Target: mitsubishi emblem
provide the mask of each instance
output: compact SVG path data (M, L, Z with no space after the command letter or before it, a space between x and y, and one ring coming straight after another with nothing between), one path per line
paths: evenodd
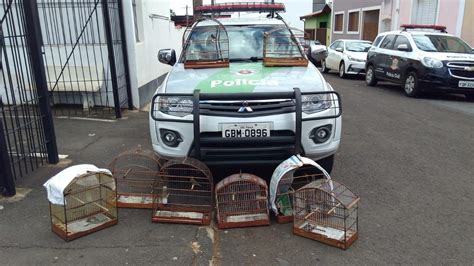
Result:
M248 106L248 102L247 101L243 101L242 104L243 105L239 108L238 112L240 113L253 112L253 109L252 108Z

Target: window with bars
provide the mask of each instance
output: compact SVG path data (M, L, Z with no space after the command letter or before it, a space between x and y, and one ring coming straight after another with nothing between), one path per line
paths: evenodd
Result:
M432 25L436 24L439 1L440 0L415 0L414 2L413 0L412 24Z

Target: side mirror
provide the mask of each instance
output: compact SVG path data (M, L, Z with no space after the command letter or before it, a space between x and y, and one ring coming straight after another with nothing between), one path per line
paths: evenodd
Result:
M341 52L341 53L345 50L343 48L339 47L335 49L337 52Z
M158 58L159 62L173 66L176 62L176 54L174 49L160 49L158 53Z
M402 51L408 52L412 50L408 47L408 45L406 44L401 44L397 46L397 50Z

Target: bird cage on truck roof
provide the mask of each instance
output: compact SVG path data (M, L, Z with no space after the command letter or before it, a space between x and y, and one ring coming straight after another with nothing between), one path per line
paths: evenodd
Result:
M255 226L270 224L268 206L268 189L265 181L257 176L245 173L240 173L229 176L220 181L216 186L215 193L217 214L218 228L222 229L227 228Z
M113 160L109 166L116 181L117 185L117 206L120 208L144 208L153 209L153 186L158 177L159 171L165 160L158 157L158 155L152 151L139 148L121 153Z
M293 194L294 198L294 219L293 230L294 234L315 240L344 249L347 249L358 237L358 205L360 198L345 186L338 182L330 180L319 179L301 188Z
M69 241L100 230L118 223L118 218L116 204L116 186L115 181L110 172L105 169L100 169L92 165L78 165L67 168L53 177L45 183L50 203L50 212L52 231L65 240Z
M264 33L263 50L263 64L268 67L286 66L284 67L295 66L303 66L305 67L309 64L305 54L303 44L304 36L304 32L297 30L291 29L287 26L285 27L278 27L268 32Z
M208 19L201 19L195 22L190 30L186 30L183 36L183 52L181 56L181 60L184 64L184 69L216 68L229 67L229 37L224 25L216 19L206 18Z
M192 158L171 160L164 164L160 171L159 176L154 185L154 207L152 221L158 222L183 223L201 225L209 225L213 206L213 180L212 173L204 163Z

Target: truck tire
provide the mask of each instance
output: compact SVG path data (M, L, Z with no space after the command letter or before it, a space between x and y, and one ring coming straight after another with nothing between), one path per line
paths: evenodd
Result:
M405 95L409 97L415 98L421 95L421 90L420 88L417 74L413 70L406 75L406 76L404 80L403 87Z
M377 79L375 78L375 74L374 67L371 65L370 64L367 68L366 72L366 76L365 81L366 79L366 84L369 86L375 86L377 83Z
M330 174L332 171L334 163L334 160L335 156L333 155L330 156L317 161L318 164L322 167Z
M330 69L328 68L327 68L325 60L322 60L321 63L321 71L324 73L328 73Z

